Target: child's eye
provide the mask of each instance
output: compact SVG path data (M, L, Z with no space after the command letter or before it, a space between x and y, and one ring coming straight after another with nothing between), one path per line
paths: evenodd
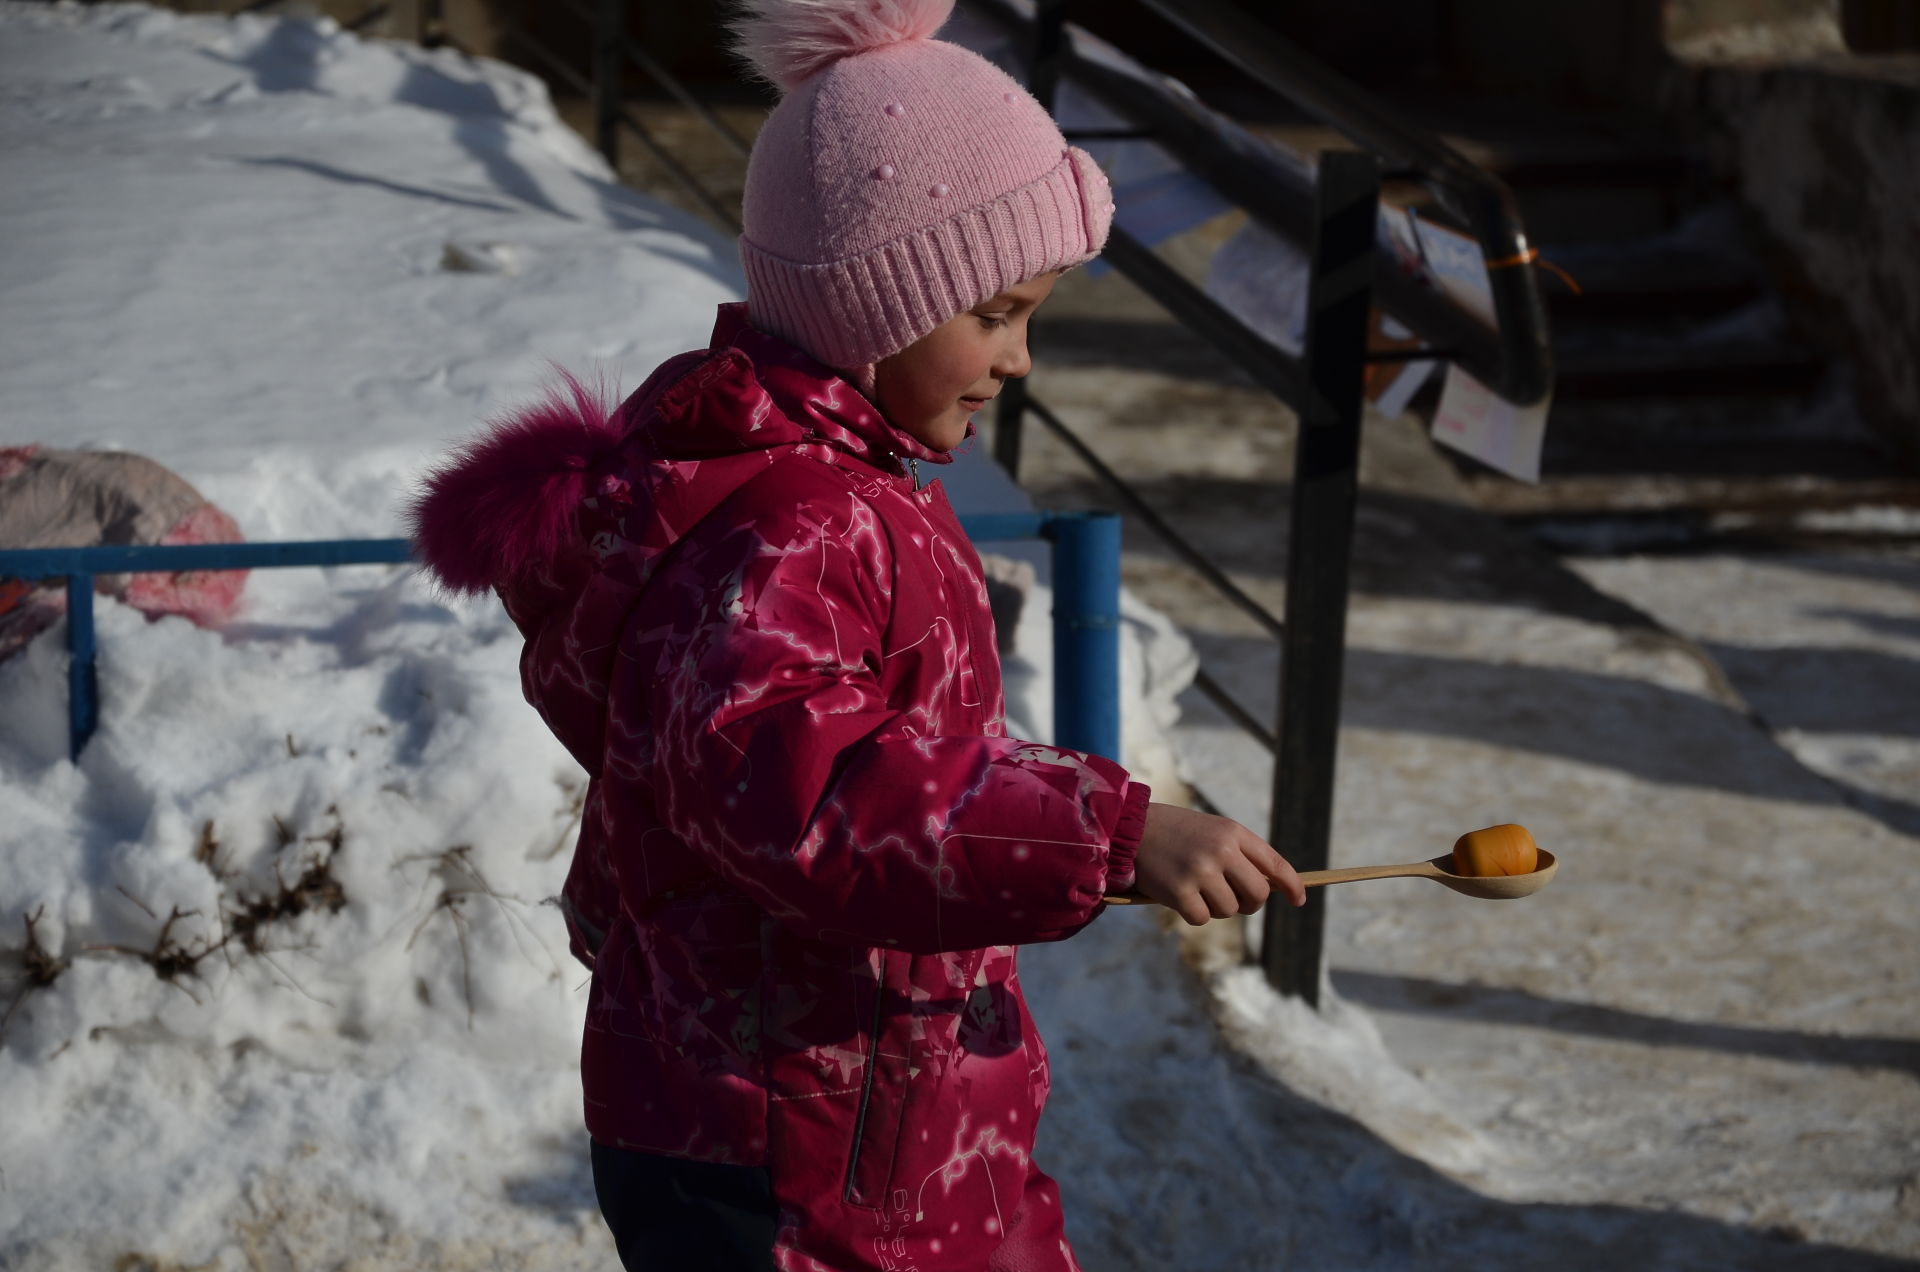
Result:
M994 330L1006 325L1006 319L1000 316L976 315L987 330Z

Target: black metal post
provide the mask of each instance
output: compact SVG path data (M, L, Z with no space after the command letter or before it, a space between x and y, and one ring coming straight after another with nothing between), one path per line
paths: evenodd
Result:
M1378 158L1360 152L1325 152L1319 160L1305 350L1310 388L1302 404L1293 484L1278 739L1269 840L1301 871L1328 867L1361 418L1362 385L1376 258L1376 227L1380 182ZM1314 889L1300 911L1280 904L1266 909L1261 956L1268 979L1280 991L1319 1006L1324 927L1324 889Z
M654 137L622 102L614 100L615 119L637 138L659 166L685 190L694 201L731 234L739 234L741 226L738 217L701 185L697 177ZM557 77L591 100L597 101L597 93L592 81L564 58L532 35L523 27L510 24L504 28L505 33Z
M592 93L597 147L615 173L619 173L619 123L623 100L624 43L627 8L625 0L597 0L594 13Z
M1029 89L1044 108L1053 114L1065 45L1066 0L1038 0L1035 13L1035 45L1028 80Z
M993 455L996 462L1013 480L1018 481L1021 457L1024 420L1027 398L1025 379L1011 379L1004 384L997 401L993 442Z
M444 0L421 0L419 12L420 43L425 49L441 48L449 42L449 32L444 11Z

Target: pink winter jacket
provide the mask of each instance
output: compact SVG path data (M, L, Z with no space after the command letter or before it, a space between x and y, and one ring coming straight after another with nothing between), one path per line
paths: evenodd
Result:
M593 969L582 1056L587 1129L605 1144L713 1162L768 1165L782 1214L775 1259L788 1270L1072 1269L1055 1186L1029 1159L1048 1084L1047 1058L1015 976L1015 946L1071 936L1101 911L1103 893L1129 885L1149 792L1110 760L1007 737L992 622L979 563L937 482L917 491L903 461L947 462L889 424L854 386L794 347L751 327L739 303L722 305L710 348L669 359L610 417L582 387L511 417L433 476L415 511L421 555L449 587L498 590L524 639L524 693L590 776L581 834L562 898L575 954Z

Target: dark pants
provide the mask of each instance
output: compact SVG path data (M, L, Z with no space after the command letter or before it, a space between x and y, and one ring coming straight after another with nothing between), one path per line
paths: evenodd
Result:
M598 1205L614 1237L622 1265L629 1272L773 1272L772 1251L779 1218L767 1168L698 1162L613 1147L591 1140L591 1158Z

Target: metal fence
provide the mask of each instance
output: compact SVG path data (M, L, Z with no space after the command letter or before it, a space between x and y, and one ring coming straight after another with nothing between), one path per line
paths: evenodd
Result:
M960 519L969 537L982 543L1042 539L1052 544L1055 743L1060 746L1113 757L1120 755L1119 600L1120 525L1116 514L1098 512L975 515ZM97 727L100 707L97 671L98 651L94 618L95 580L99 575L147 572L198 571L410 563L411 543L405 538L186 545L138 545L0 550L0 578L65 579L69 660L69 750L76 761Z
M1069 79L1135 127L1126 136L1153 139L1261 224L1306 249L1310 262L1304 354L1296 358L1254 332L1116 223L1103 257L1172 315L1295 411L1300 423L1292 490L1284 618L1277 617L1240 589L1017 380L1000 395L995 457L1017 477L1024 420L1031 415L1082 459L1142 522L1227 600L1248 613L1282 645L1278 720L1271 731L1202 668L1194 683L1235 723L1275 755L1268 837L1300 871L1328 868L1365 368L1376 356L1367 351L1368 314L1376 302L1424 340L1421 358L1455 361L1514 403L1536 403L1551 390L1553 374L1543 304L1531 269L1491 271L1496 324L1491 329L1418 280L1378 268L1376 227L1383 178L1419 183L1477 238L1488 262L1525 265L1535 259L1506 187L1436 137L1395 118L1379 101L1234 7L1212 0L1138 0L1223 61L1332 126L1358 148L1322 152L1314 182L1228 134L1189 98L1077 55L1063 0L1035 0L1031 19L1006 0L967 0L1026 42L1029 88L1051 109L1058 84ZM1323 958L1324 893L1314 889L1303 909L1269 906L1263 916L1261 959L1270 984L1317 1006Z

